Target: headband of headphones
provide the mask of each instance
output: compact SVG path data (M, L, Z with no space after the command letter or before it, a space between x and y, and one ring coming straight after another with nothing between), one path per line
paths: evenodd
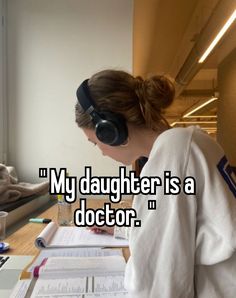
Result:
M77 90L77 94L76 92L77 98L81 106L86 113L90 114L90 111L94 110L95 103L94 102L90 94L88 84L88 79L87 79L83 81Z
M93 122L95 126L95 132L98 139L102 142L109 145L114 146L118 146L124 144L128 137L128 131L125 119L122 115L113 113L108 111L97 111L95 103L90 94L88 83L88 79L83 81L77 90L76 94L79 102L84 111L91 116Z

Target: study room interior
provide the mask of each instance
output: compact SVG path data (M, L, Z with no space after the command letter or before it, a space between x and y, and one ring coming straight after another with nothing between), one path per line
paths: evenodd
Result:
M81 289L77 297L97 297L94 288L94 280L98 288L103 287L105 292L98 297L128 297L121 281L124 274L124 267L130 255L128 241L113 243L105 237L104 243L85 245L79 249L76 243L66 249L64 244L70 240L66 237L76 238L71 229L74 225L74 213L79 207L81 198L86 199L86 207L95 210L104 208L104 203L115 209L119 208L131 210L133 197L132 193L122 195L120 202L111 201L108 194L86 195L82 194L76 188L76 198L68 208L69 223L58 222L62 196L49 193L50 168L59 173L60 169L65 169L65 176L77 177L77 183L85 174L85 167L91 167L93 175L97 177L118 177L120 168L124 165L98 153L98 148L85 141L85 136L75 122L76 91L81 82L102 69L114 69L127 71L135 76L167 75L173 79L176 91L175 102L166 110L165 117L171 127L186 127L197 125L221 145L227 155L232 171L234 182L236 175L236 107L235 103L236 91L236 0L230 0L153 0L49 0L0 0L1 23L0 40L0 212L7 212L5 227L5 234L0 241L9 245L5 250L0 246L0 297L40 297L41 292L51 285L51 278L47 280L48 284L41 284L32 277L34 270L33 265L43 272L44 267L43 260L54 255L59 259L47 265L50 271L60 261L71 270L77 266L81 267L87 275L81 274ZM63 245L56 243L47 256L47 245L40 246L50 233L57 234L59 238L65 237ZM125 167L126 171L134 171L138 177L147 158L141 157L130 166ZM118 292L106 292L111 283L121 286ZM110 265L116 274L116 278L111 274ZM87 262L82 256L91 257ZM8 268L3 267L12 259ZM101 272L107 273L99 279ZM69 256L78 259L70 261ZM94 278L92 272L99 272ZM17 296L21 290L24 294ZM56 229L53 223L59 224ZM85 237L92 237L89 233Z

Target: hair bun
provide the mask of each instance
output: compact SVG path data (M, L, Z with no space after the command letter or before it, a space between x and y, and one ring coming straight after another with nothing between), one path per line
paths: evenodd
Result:
M174 99L175 95L175 89L174 85L170 79L165 76L159 75L155 75L146 80L145 81L145 92L146 100L150 102L150 104L157 109L161 110L166 108L171 105Z

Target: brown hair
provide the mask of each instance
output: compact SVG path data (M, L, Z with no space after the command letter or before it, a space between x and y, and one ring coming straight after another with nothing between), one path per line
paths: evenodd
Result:
M157 131L161 121L163 121L163 112L173 101L175 94L174 86L170 79L164 76L156 75L144 80L140 77L134 77L127 72L114 70L104 70L97 73L90 78L88 82L90 93L96 105L96 109L99 111L109 111L114 113L118 113L123 115L127 122L139 126L144 126ZM94 128L94 126L89 115L85 113L78 102L76 105L76 121L79 127L90 128Z

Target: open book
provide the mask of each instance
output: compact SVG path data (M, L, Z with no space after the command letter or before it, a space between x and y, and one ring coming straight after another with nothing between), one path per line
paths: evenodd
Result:
M85 258L92 257L96 257L117 256L123 256L122 249L123 248L104 248L106 249L99 247L76 247L72 248L58 248L42 249L37 255L31 264L27 266L21 275L21 278L30 278L30 273L32 273L35 267L40 265L43 261L45 259L47 259L53 257L81 257Z
M36 239L35 242L36 247L40 249L45 248L51 248L74 247L128 247L128 241L123 239L117 239L110 235L105 233L103 234L96 234L83 227L60 227L54 222L50 222L44 229Z
M32 293L30 297L34 298L43 297L108 297L128 297L124 285L124 279L125 261L123 256L109 256L105 257L90 257L86 258L80 257L52 257L44 260L40 265L35 267L33 274L36 278Z
M73 298L129 298L128 294L124 287L124 279L125 261L123 256L119 255L114 256L94 257L67 257L63 256L57 257L50 257L46 258L38 265L34 269L31 278L19 280L10 297L11 298Z

